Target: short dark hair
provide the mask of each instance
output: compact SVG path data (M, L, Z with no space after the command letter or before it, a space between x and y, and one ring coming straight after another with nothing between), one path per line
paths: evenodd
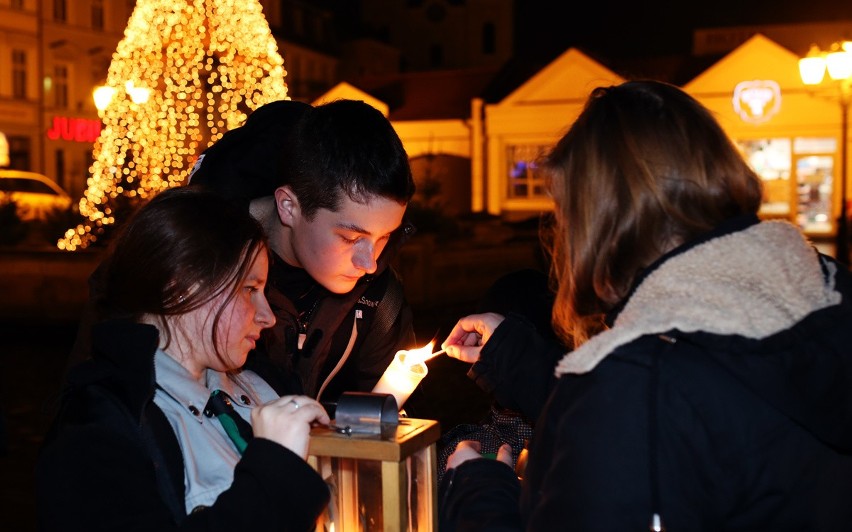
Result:
M200 307L225 292L229 294L215 315L210 336L218 351L216 331L223 307L233 298L258 254L267 252L266 237L261 227L246 210L217 194L198 187L177 187L162 191L140 207L122 227L106 258L103 291L96 303L101 318L120 318L138 321L145 315L157 317L168 342L172 335L163 317L184 314Z
M282 147L286 164L282 165L282 178L279 184L291 187L298 200L302 213L310 219L319 208L336 211L345 192L355 202L363 203L376 196L394 200L405 205L414 194L415 189L408 158L401 141L388 119L379 111L363 101L342 99L323 104L307 111L300 120L290 143Z
M244 125L226 132L219 140L205 150L198 159L189 177L189 184L203 186L220 194L230 200L246 205L253 199L272 195L279 185L282 169L290 162L280 157L281 149L292 142L297 123L307 111L313 109L309 104L292 100L281 100L268 103L258 108L249 115Z

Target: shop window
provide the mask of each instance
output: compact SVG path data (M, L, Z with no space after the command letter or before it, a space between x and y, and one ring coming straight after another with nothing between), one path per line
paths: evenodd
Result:
M832 228L831 215L832 176L834 157L825 155L809 155L796 158L797 192L798 196L796 222L806 233L830 233Z
M791 180L791 141L788 137L775 139L760 139L739 141L739 145L746 159L755 172L763 179L763 199L760 210L761 216L772 218L789 218L793 204Z
M546 182L539 169L538 162L545 153L548 147L544 145L512 145L507 148L508 175L507 180L508 184L507 197L511 199L520 199L543 198L547 197Z
M12 50L12 94L14 99L26 99L27 95L27 89L26 85L27 75L27 70L26 66L27 59L26 52L22 50Z
M785 138L742 140L737 142L747 161L763 181L763 199L760 210L761 217L787 219L794 222L808 234L827 234L832 231L831 210L834 180L835 156L838 142L833 138L801 137L793 139Z
M93 29L100 30L104 30L104 5L103 0L93 0L91 6L91 24Z

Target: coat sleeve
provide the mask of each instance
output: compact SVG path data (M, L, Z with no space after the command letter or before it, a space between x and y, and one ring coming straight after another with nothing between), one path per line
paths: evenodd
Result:
M560 377L537 425L536 441L530 446L530 459L525 472L525 490L521 498L521 510L528 530L570 529L575 530L647 530L651 521L650 489L652 482L649 442L649 407L650 393L647 367L639 361L628 363L604 361L592 373Z
M42 449L36 468L37 512L40 531L60 531L218 531L249 530L257 531L310 530L328 501L329 491L319 475L301 458L274 442L259 438L252 441L235 469L233 483L209 508L193 513L178 523L157 490L154 465L139 444L123 433L97 423L70 427Z
M468 374L484 391L492 393L501 406L521 412L528 420L535 420L539 415L556 381L554 372L556 363L564 353L564 349L559 345L543 338L529 321L517 314L509 314L495 331L482 350L480 360L472 365Z
M443 532L470 531L510 531L523 529L519 511L520 484L512 469L500 462L484 458L466 462L454 469L449 470L442 479L439 488L439 529Z

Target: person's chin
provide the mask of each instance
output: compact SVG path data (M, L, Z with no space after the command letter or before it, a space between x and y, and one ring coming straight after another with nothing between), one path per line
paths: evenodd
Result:
M325 284L325 288L331 292L337 294L344 294L350 292L355 286L360 278L361 277L354 277L342 276L332 282Z

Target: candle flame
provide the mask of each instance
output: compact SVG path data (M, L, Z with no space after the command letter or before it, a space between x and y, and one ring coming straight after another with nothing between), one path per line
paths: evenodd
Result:
M435 342L433 341L423 347L415 349L407 350L404 360L404 364L409 367L422 363L430 359L438 353L432 353Z

